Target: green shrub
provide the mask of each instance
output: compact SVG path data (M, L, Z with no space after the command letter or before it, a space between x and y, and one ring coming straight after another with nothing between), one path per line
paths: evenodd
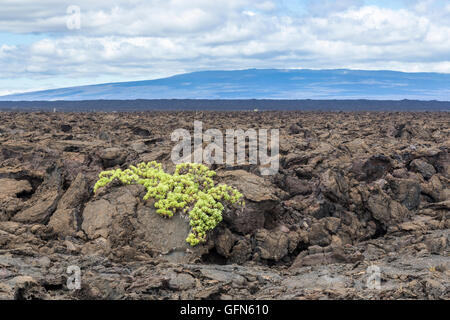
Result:
M243 205L242 194L237 190L224 184L216 185L213 179L216 173L201 164L186 163L177 165L174 174L165 173L160 163L153 161L148 163L141 163L136 166L131 166L125 170L118 169L100 172L99 178L94 187L94 192L116 179L125 184L139 184L144 186L147 191L144 200L151 198L156 200L154 205L160 215L170 218L179 210L185 212L189 211L188 215L190 220L191 232L186 240L189 244L193 246L206 241L206 232L213 229L222 221L222 212L224 208L224 203Z

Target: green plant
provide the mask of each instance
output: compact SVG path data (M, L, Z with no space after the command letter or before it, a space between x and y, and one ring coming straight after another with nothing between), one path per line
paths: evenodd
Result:
M148 163L140 163L136 166L131 166L125 170L118 169L100 172L99 178L94 187L94 192L116 179L125 184L139 184L144 186L147 191L144 200L151 198L156 200L154 205L160 215L170 218L179 210L188 213L190 221L191 231L186 241L193 246L206 241L206 232L213 229L222 221L223 203L243 205L242 194L236 189L224 184L216 185L213 178L217 173L202 164L186 163L177 165L174 174L165 173L160 163L153 161Z

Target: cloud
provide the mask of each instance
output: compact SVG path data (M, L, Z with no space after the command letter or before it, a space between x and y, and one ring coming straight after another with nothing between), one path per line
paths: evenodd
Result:
M0 32L14 34L42 33L45 38L22 44L0 43L0 78L18 81L25 78L36 80L36 87L46 83L49 87L73 79L74 84L88 81L123 81L137 79L149 79L184 72L212 69L277 68L336 68L387 69L410 71L450 72L450 7L447 1L429 0L405 0L408 5L398 8L369 5L359 0L321 1L321 8L317 7L317 1L304 1L303 14L293 14L274 1L224 0L169 0L132 1L80 0L75 3L81 7L81 30L67 29L67 7L72 3L60 1L3 0L0 10ZM16 87L7 88L7 82L1 82L2 91L16 90Z
M250 6L263 11L271 10L274 6L271 1L259 2L254 2L246 0L192 0L188 1L180 0L139 0L129 1L121 0L111 1L99 0L95 1L87 0L80 0L75 3L81 10L81 21L84 34L89 35L122 35L135 36L142 35L151 36L162 35L166 36L175 33L193 33L208 30L222 24L227 20L240 15L241 11ZM30 0L5 0L0 10L0 31L21 33L36 32L70 33L71 31L66 26L68 17L67 8L73 4L67 1L44 0L37 2Z

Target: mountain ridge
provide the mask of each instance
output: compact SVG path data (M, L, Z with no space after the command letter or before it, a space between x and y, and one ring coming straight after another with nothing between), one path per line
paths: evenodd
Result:
M125 100L148 99L263 99L286 100L309 99L336 99L340 100L355 99L384 100L435 100L446 101L450 100L450 74L426 72L412 73L385 70L315 69L245 69L243 70L208 70L174 75L169 77L150 80L145 80L105 83L37 91L0 96L0 101L46 101L65 100L70 101L93 100Z

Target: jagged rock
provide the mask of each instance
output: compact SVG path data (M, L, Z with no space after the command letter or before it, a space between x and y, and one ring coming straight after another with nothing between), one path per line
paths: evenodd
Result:
M38 286L38 282L33 277L29 276L17 276L10 280L9 284L14 288L15 294L14 298L22 300L27 299L26 295L27 291L31 291L29 290ZM29 298L33 297L34 296L32 294L31 297L27 297ZM35 298L39 298L35 296L34 297Z
M0 282L0 300L13 300L15 297L14 292L14 288L4 283Z
M292 134L299 134L301 132L301 128L300 126L296 124L292 124L289 128L289 133Z
M169 280L168 284L170 289L177 290L187 290L192 288L195 287L196 281L191 275L184 273L181 274L177 274Z
M290 153L287 155L281 158L280 163L282 167L288 169L292 167L296 167L299 165L303 165L307 164L309 159L310 159L311 155L305 152L305 153L298 154L294 153Z
M322 174L321 179L321 190L324 195L331 200L335 202L339 202L344 204L348 203L349 197L349 187L347 178L340 173L332 171L331 168Z
M60 127L60 128L62 132L66 132L66 133L71 131L72 130L72 126L67 124L62 124Z
M216 250L218 254L222 255L224 257L229 257L232 249L235 242L235 239L233 235L228 228L221 228L221 230L217 232L217 234L214 241Z
M242 276L226 268L220 269L212 267L203 267L199 269L201 273L204 277L214 280L219 281L225 284L232 284L240 286L243 286L246 282L245 278Z
M450 199L450 194L449 189L444 189L444 187L438 175L434 175L428 182L428 183L421 184L421 189L422 193L426 194L433 198L433 200L437 202L444 201L448 199Z
M389 185L392 192L393 198L401 203L410 210L418 208L420 201L421 186L417 181L409 179L404 179L391 178L389 181Z
M330 144L325 142L321 142L314 151L314 154L319 155L321 156L314 158L316 159L310 162L316 161L314 162L318 162L323 159L323 157L329 153L333 152L335 148Z
M40 223L44 224L48 222L48 220L55 210L58 202L60 198L63 181L62 172L61 168L52 167L48 169L48 173L45 180L38 188L30 200L28 200L24 207L25 209L13 216L12 220L24 223Z
M243 209L233 210L225 210L223 214L224 220L229 226L232 231L244 234L251 233L264 226L265 218L265 214L271 211L275 206L278 199L277 194L281 194L282 191L269 183L263 178L243 170L226 171L219 174L221 181L238 189L245 196L245 205Z
M341 219L334 217L328 217L323 220L325 224L326 229L330 232L332 233L336 233L341 224Z
M98 136L99 138L100 139L106 141L110 141L111 139L110 135L107 132L101 131Z
M151 135L151 132L149 130L139 127L135 126L137 127L133 127L132 130L133 134L136 135L143 137L147 137Z
M83 246L81 250L81 253L86 256L102 256L106 254L111 248L109 244L105 238L101 237L99 237L94 240L86 242Z
M79 173L76 177L74 181L72 182L70 186L61 198L58 204L58 209L63 208L76 208L82 206L84 202L88 196L88 186L86 178L83 173Z
M377 232L381 232L378 230L377 221L371 220L365 223L364 219L374 219L370 216L362 217L358 214L346 210L339 212L339 218L341 222L336 232L336 234L339 239L338 241L345 245L346 244L352 244L362 240L363 239L367 239L374 236ZM328 231L331 226L327 220L324 220L325 227ZM370 215L370 212L365 212L365 215ZM330 239L333 240L333 235ZM368 209L363 209L366 211Z
M32 192L32 187L27 180L18 180L5 178L0 180L0 221L4 221L7 220L17 212L22 209L24 205L24 201L20 198L17 197L23 194L27 194Z
M140 154L144 153L148 150L147 146L144 142L140 141L141 142L135 142L131 144L131 148L136 152Z
M299 195L297 196L295 196L292 198L283 202L283 205L289 208L291 208L298 211L302 211L308 208L309 204L308 199L303 196Z
M233 247L230 256L229 260L231 263L242 264L250 259L252 254L252 247L248 240L243 239L239 239Z
M89 141L69 140L58 140L60 141L56 141L55 146L58 150L61 150L65 152L72 152L76 153L81 152L84 150L90 150L94 149L100 145L101 144L97 141Z
M0 230L2 230L8 233L16 235L20 235L26 232L26 227L22 224L17 222L9 221L3 221L5 222L0 222Z
M269 231L265 229L262 229L257 231L255 235L256 245L256 250L259 251L261 259L278 261L288 254L289 239L286 233L279 231L275 232Z
M0 199L3 199L5 197L14 197L22 193L28 193L32 191L32 187L29 182L30 181L24 180L19 180L4 178L5 179L0 179Z
M450 177L450 146L447 145L446 149L441 150L437 155L431 158L431 161L433 161L433 165L439 173L446 177Z
M117 165L121 165L125 162L126 158L126 153L122 150L118 148L112 147L113 148L108 148L101 151L99 155L102 161L104 168L108 168L113 167Z
M397 178L401 178L406 179L409 177L409 174L406 168L399 168L401 169L396 169L392 171L392 175Z
M369 151L369 148L363 139L359 138L357 139L355 139L349 142L344 144L344 146L348 151L350 154L355 155L359 153L365 153Z
M223 182L236 188L244 194L245 198L256 203L260 202L269 201L274 201L278 200L277 194L281 193L281 190L272 185L265 179L256 175L243 170L235 170L218 173L218 175Z
M302 256L304 255L299 255L294 262L290 269L292 270L301 267L305 266L324 265L335 263L345 263L346 261L345 257L340 255L337 253L328 252L326 253L320 253L308 255Z
M255 203L247 200L245 203L245 207L234 210L229 210L225 209L223 213L223 220L230 229L234 232L242 234L247 234L252 233L258 229L263 227L265 222L265 214L275 207L275 202L269 202Z
M434 217L420 215L416 215L411 221L409 221L402 223L398 226L400 230L407 231L424 231L430 229L437 229L439 226L439 222L438 222L432 218Z
M79 217L81 208L84 204L84 200L88 198L88 189L87 182L84 175L80 173L72 183L69 188L60 199L56 210L51 217L48 225L57 233L63 236L75 234L78 230L78 224L81 217Z
M89 238L90 239L95 239L99 237L107 238L110 233L110 229L113 217L117 214L116 209L108 200L103 199L99 199L99 200L88 203L85 208L83 212L83 219L82 228Z
M12 219L15 221L25 223L45 223L52 214L56 208L57 203L59 199L59 192L54 190L49 191L44 193L41 193L42 199L39 199L30 206L15 215Z
M379 189L375 189L375 192L371 193L367 201L367 207L370 211L375 219L380 222L386 227L393 224L402 222L406 218L408 214L407 208L398 202L390 198L386 193Z
M288 251L289 253L293 253L298 247L300 243L300 242L305 241L305 235L304 235L300 232L296 232L292 231L287 234L288 236Z
M450 200L445 200L447 201L444 201L436 203L431 203L426 205L427 208L430 208L438 210L450 210Z
M447 248L448 248L450 241L450 237L445 237L444 235L444 237L428 239L425 241L425 245L426 245L428 250L430 253L437 254L444 253Z
M168 156L169 153L170 155L170 152L162 150L153 150L149 153L144 153L140 155L140 158L142 162L160 161Z
M430 179L436 172L435 168L432 165L425 161L420 159L414 159L410 164L411 169L416 172L419 172L426 179Z
M309 180L313 178L316 174L315 175L314 169L309 166L301 166L299 167L298 167L294 170L298 178L303 179Z
M383 155L375 155L364 161L359 160L353 163L351 171L356 177L359 181L363 181L372 182L381 178L390 170L391 170L392 166L391 160L387 157Z
M331 242L331 236L326 227L326 223L324 219L320 221L315 223L311 226L311 230L308 233L309 244L313 245L326 246L330 244Z
M310 216L311 216L317 219L320 219L331 216L336 210L336 205L331 202L325 199L320 198L318 199L314 199L314 201L306 208L299 206L296 209L303 211Z
M300 195L307 195L312 193L312 187L310 183L306 180L301 180L295 177L289 176L285 178L285 184L287 189L291 196Z
M337 263L354 263L365 259L360 253L348 254L345 251L342 247L328 247L325 252L322 247L318 247L313 249L310 247L308 252L305 251L298 255L294 262L290 268L292 270L305 266L324 265L332 264Z

